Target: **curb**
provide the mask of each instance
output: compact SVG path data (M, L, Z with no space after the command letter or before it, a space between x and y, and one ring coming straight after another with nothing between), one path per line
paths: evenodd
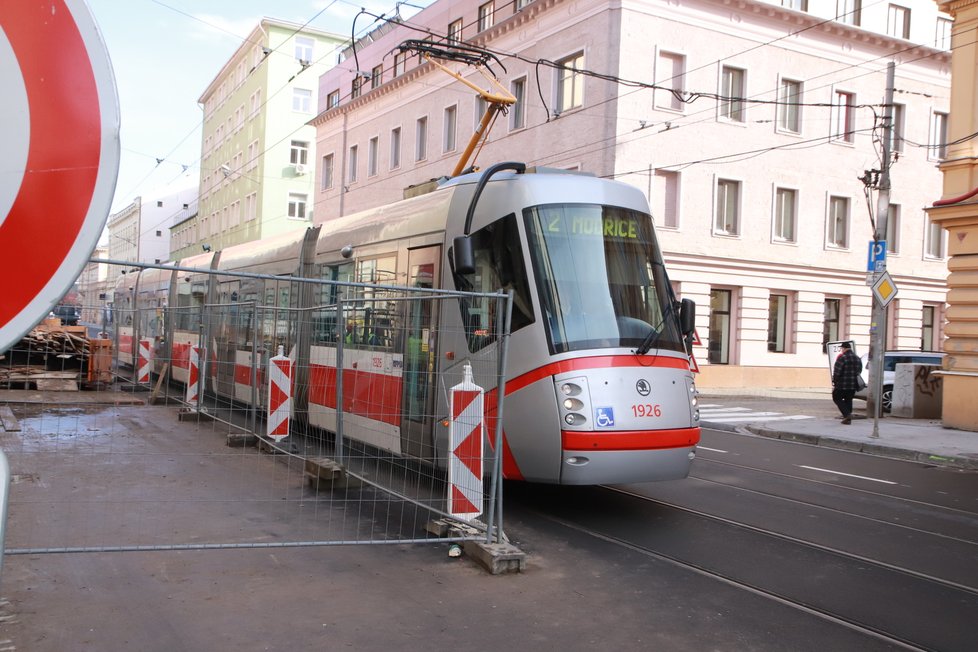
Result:
M859 452L876 456L969 470L978 470L978 459L966 456L949 456L897 447L877 443L837 438L829 436L814 435L775 430L761 426L747 425L741 429L732 431L744 434L751 434L759 436L853 452ZM702 425L713 428L704 422ZM714 428L726 430L728 428Z

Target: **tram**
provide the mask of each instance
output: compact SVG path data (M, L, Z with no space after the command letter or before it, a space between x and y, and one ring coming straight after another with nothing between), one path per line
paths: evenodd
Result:
M189 347L202 342L209 363L205 390L218 397L260 407L267 392L262 367L280 346L297 365L295 414L310 426L334 433L341 406L345 438L444 468L448 457L448 395L444 389L460 381L464 364L486 367L499 356L500 339L490 300L461 294L449 301L384 301L384 286L487 293L512 291L511 331L506 362L502 457L504 477L533 482L582 485L686 478L701 434L695 387L687 353L696 308L691 300L677 301L670 286L645 196L633 186L587 175L504 163L442 182L426 194L329 221L300 233L239 245L181 260L174 269L148 269L122 277L114 298L120 363L132 364L133 341L149 338L171 366L172 379L185 383ZM486 389L488 431L492 433L497 403L495 377L478 379ZM337 299L353 296L341 283L366 283L342 321L336 311ZM358 388L336 405L337 351L341 337L343 382ZM323 286L296 282L296 277L337 281ZM263 277L220 276L228 272L250 272Z

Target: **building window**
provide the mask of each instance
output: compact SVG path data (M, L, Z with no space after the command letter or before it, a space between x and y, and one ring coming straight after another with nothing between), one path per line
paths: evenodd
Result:
M557 61L558 66L557 77L557 91L556 106L558 112L563 112L583 105L583 93L584 77L578 71L583 68L584 60L583 51Z
M781 0L781 5L787 8L792 9L799 11L808 11L808 0Z
M802 83L798 81L782 79L779 91L778 108L778 128L782 131L798 134L801 130L800 105L802 101Z
M293 110L297 112L306 113L310 113L312 104L312 90L295 88L293 91Z
M790 315L789 308L789 296L785 294L771 294L769 298L769 315L767 348L769 352L777 352L782 353L788 351L787 333L791 332L788 324Z
M653 185L650 200L653 218L657 220L660 226L668 228L678 228L679 206L679 182L680 178L679 172L666 170L656 170L652 180Z
M822 351L827 352L827 343L840 341L841 328L842 300L837 298L828 298L824 300L823 313L823 334Z
M740 182L731 180L719 179L716 186L716 208L714 226L714 233L724 235L739 235L739 214Z
M494 2L489 2L479 6L478 11L478 31L480 32L488 29L493 26Z
M744 109L745 99L745 70L727 66L723 66L721 76L721 92L720 117L728 121L741 123L745 121Z
M900 244L901 206L896 204L889 204L888 209L885 239L887 248L887 255L895 255L899 254Z
M456 147L457 119L457 104L444 109L444 122L443 145L443 152L449 152L454 151Z
M329 154L322 157L322 189L326 190L333 188L333 160L334 162L333 154Z
M775 199L774 234L775 241L792 243L796 241L797 219L797 190L785 188L777 188Z
M373 67L371 71L371 89L376 88L382 84L383 66L382 64Z
M295 57L299 62L307 64L311 63L313 59L314 39L310 37L300 36L296 36L295 41L295 46L294 51Z
M378 172L378 137L375 137L368 139L368 177L376 176Z
M921 351L934 351L939 350L937 343L937 337L938 333L937 324L938 307L933 305L923 305L922 310L921 345Z
M488 109L488 102L480 95L475 97L474 112L474 121L473 132L478 131L481 122ZM485 133L485 140L488 141L489 133L489 129Z
M326 106L327 104L327 109L335 108L339 105L340 97L339 90L334 90L327 95Z
M308 163L309 143L304 141L292 140L290 150L290 163L294 165L299 164L305 165Z
M891 129L892 138L890 144L890 152L904 152L905 120L905 105L901 104L894 104L892 108L892 131Z
M245 220L247 221L254 220L257 216L257 193L251 193L245 197Z
M349 159L348 182L352 183L357 181L358 167L358 145L354 145L349 148Z
M450 44L459 44L462 39L462 34L463 22L461 18L449 24L447 37Z
M950 50L951 46L952 20L944 18L938 17L936 23L935 48L945 50Z
M718 289L712 289L710 297L709 338L708 361L712 364L730 364L730 345L731 339L730 332L731 328L732 294L730 290Z
M942 259L945 257L944 234L944 229L938 224L932 221L928 215L925 221L926 228L925 241L925 257L932 259Z
M427 117L422 117L417 120L416 125L416 144L415 161L421 161L426 159L427 125Z
M300 193L289 193L288 212L289 217L293 218L306 219L306 213L307 195Z
M833 106L832 135L831 136L832 140L848 143L854 142L855 117L855 94L843 91L835 91Z
M930 158L934 160L944 160L947 156L948 115L949 114L941 112L933 112L931 123L930 148Z
M406 70L406 66L407 52L399 52L395 54L394 59L393 76L397 77L404 74Z
M350 96L352 100L360 96L361 92L362 85L364 80L358 73L353 79L351 83L351 91Z
M909 39L910 33L910 9L899 5L890 4L888 9L887 20L887 34L898 38Z
M532 2L534 0L516 0L516 11L518 11L524 8Z
M837 0L836 18L839 22L855 26L861 26L861 8L862 0Z
M829 246L836 248L848 248L849 214L849 199L845 197L831 196L829 200L828 231L827 240Z
M390 169L397 169L400 165L400 154L401 132L400 126L391 130L390 141Z
M685 88L685 65L686 59L684 55L668 52L660 51L657 60L655 100L656 108L682 112L684 104L682 100L682 94Z
M261 89L257 89L250 97L250 111L249 118L253 118L259 115L262 104L261 95Z
M526 78L525 77L511 81L511 92L517 101L509 108L510 116L510 131L525 128L525 114L524 107L526 87Z

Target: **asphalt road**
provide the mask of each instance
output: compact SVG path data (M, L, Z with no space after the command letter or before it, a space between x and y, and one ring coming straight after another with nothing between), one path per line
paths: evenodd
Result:
M718 431L707 431L689 480L615 487L572 488L506 484L506 525L510 539L528 554L525 573L491 577L466 558L451 559L444 543L10 555L3 558L0 649L37 652L138 650L145 651L344 649L368 650L495 649L518 650L971 650L978 613L978 474ZM201 530L212 536L239 536L244 526L270 541L315 537L334 507L349 514L349 506L317 507L316 497L303 494L285 510L278 501L201 500L198 492L224 499L257 482L301 492L302 482L273 457L227 450L213 433L187 432L164 416L169 408L111 408L112 417L90 425L71 414L54 415L49 430L65 430L67 418L86 435L32 458L40 440L21 437L11 463L44 462L32 469L14 468L20 486L9 535L27 536L23 529L59 525L58 531L111 543L116 533L132 534L128 518L66 524L48 502L31 502L31 488L81 493L89 505L99 500L70 474L84 472L114 494L126 491L143 502L155 491L178 491L162 513L146 513L144 527L171 522L185 540ZM160 442L179 442L175 448L151 449L148 434L160 430ZM110 443L114 457L99 453L100 437ZM374 518L390 518L389 506Z
M680 482L568 490L526 488L523 504L536 512L537 516L625 550L640 551L654 559L668 562L714 584L712 591L735 592L728 609L736 622L757 622L758 613L777 607L777 628L787 628L783 649L872 649L876 646L949 651L974 649L973 623L978 622L978 474L723 432L707 431L690 479ZM675 586L675 598L694 606L696 597ZM768 641L746 645L770 649ZM759 608L759 597L770 604Z

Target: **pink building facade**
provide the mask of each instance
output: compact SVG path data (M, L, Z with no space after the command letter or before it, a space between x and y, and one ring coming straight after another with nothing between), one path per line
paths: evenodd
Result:
M880 6L840 1L824 16L760 0L648 0L637 2L554 0L492 2L441 0L400 25L375 32L371 41L319 79L315 212L317 222L401 199L405 188L450 174L485 107L472 90L415 56L400 55L398 45L410 38L454 39L490 50L501 60L491 68L519 102L495 123L476 165L514 159L531 165L575 169L633 184L647 193L676 292L698 302L700 386L823 386L829 384L824 341L852 338L864 352L870 339L872 294L866 283L866 250L873 231L861 175L878 168L887 61L897 63L888 269L900 290L887 319L888 348L940 350L946 291L946 238L922 210L941 195L940 162L946 137L950 58L941 33L950 34L950 22L931 2L907 1L905 14ZM468 79L486 86L474 69L451 65Z

